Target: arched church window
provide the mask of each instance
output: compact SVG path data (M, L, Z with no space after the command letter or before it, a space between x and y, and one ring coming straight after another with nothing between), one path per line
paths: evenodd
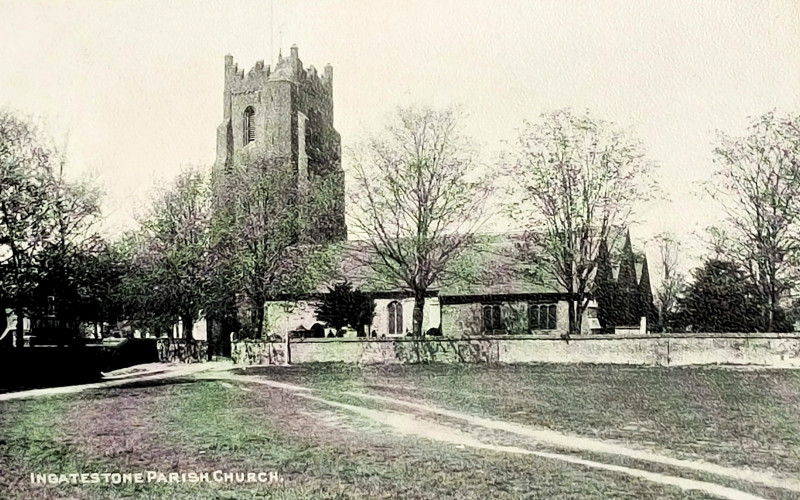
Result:
M388 304L388 335L402 335L403 331L403 311L402 304L396 300Z
M253 107L249 106L245 109L244 114L243 128L244 134L244 144L246 145L255 140L255 121L254 117L255 113Z
M555 330L557 327L557 306L554 304L542 304L540 305L534 304L529 305L529 326L531 331L540 330Z
M490 305L483 305L483 330L488 333L499 332L505 330L502 318L502 307L498 304Z

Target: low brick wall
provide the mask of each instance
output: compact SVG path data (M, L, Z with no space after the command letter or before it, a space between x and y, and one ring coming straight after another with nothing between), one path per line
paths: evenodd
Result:
M671 366L718 364L739 364L784 367L800 367L800 336L754 335L737 335L715 336L694 335L690 336L649 336L637 337L599 336L574 338L568 343L561 339L550 337L519 337L460 339L427 339L422 341L406 339L363 340L359 339L315 340L308 339L291 343L291 363L326 362L339 362L365 364L380 363L597 363ZM241 341L232 344L232 357L235 363L246 365L261 364L283 364L285 357L285 344L259 341Z
M285 343L246 340L242 340L231 343L231 358L235 363L245 365L276 365L283 364L285 359ZM294 352L294 343L292 346Z
M169 362L192 363L202 362L208 360L208 345L207 341L179 339L160 338L156 340L157 344L158 358L159 362Z

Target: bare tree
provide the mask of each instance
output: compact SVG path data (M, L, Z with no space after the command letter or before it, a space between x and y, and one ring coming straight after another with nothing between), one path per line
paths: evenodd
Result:
M633 215L636 204L652 196L655 185L650 176L651 164L646 160L640 144L611 123L594 119L587 115L577 116L566 109L542 115L538 122L526 124L512 153L513 182L523 199L512 208L525 225L534 250L529 257L547 267L558 284L567 294L569 322L569 334L580 333L583 313L588 304L588 294L592 292L600 242L608 239L613 229L627 226Z
M759 291L764 309L763 325L766 330L775 331L782 296L793 288L800 258L800 177L800 115L780 116L771 112L756 119L744 137L733 137L720 133L714 150L716 169L712 182L708 186L709 193L725 209L728 240L722 249L727 257L742 266Z
M676 309L678 299L685 286L686 280L684 273L680 269L679 260L681 249L681 244L672 233L664 232L654 236L651 240L658 252L658 281L656 287L655 301L659 312L659 319L661 330L666 331L670 326L672 316Z
M491 191L491 182L477 174L476 155L470 142L460 131L461 113L451 109L440 111L425 107L400 108L383 133L353 149L353 157L355 210L352 216L353 226L366 236L371 253L369 264L392 284L410 292L414 296L413 336L422 337L423 312L426 292L435 284L444 283L450 278L448 264L472 238L475 232L485 220L485 203Z

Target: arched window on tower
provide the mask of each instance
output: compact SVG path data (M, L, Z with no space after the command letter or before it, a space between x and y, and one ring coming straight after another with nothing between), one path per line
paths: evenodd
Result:
M403 335L403 311L402 304L396 300L388 304L388 335Z
M255 113L253 107L249 106L244 111L243 127L243 131L244 135L243 140L244 146L255 140L255 121L254 117Z

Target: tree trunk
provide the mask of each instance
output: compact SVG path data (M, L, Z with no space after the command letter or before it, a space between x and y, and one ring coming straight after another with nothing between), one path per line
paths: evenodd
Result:
M285 336L285 346L284 365L291 365L291 332L287 332Z
M769 310L768 325L767 332L775 332L775 312L777 308L778 300L775 284L775 275L771 276L770 285Z
M15 310L16 318L16 337L17 347L20 348L24 347L24 315L23 311L21 307L17 307Z
M567 335L570 336L575 334L575 324L576 320L575 315L575 302L573 298L567 298L568 316L568 324Z
M584 332L582 331L583 317L584 313L588 304L588 303L583 297L579 297L576 302L575 313L575 319L574 332L576 335L580 335Z
M263 338L264 330L265 308L264 301L258 301L255 305L255 317L254 319L256 323L256 338L261 339Z
M6 313L5 304L0 302L0 337L5 333L8 326ZM13 344L10 342L11 338L9 338L8 346Z
M223 314L221 322L222 334L220 338L222 343L222 355L227 356L231 356L231 342L235 339L240 338L240 325L238 319L238 310L232 306Z
M207 358L210 362L214 356L220 356L221 346L221 321L214 315L206 315L206 336L208 344Z
M567 288L567 295L568 317L568 322L567 339L571 335L576 334L575 300L574 295L574 287L571 283Z
M190 315L185 315L181 318L183 330L183 337L187 340L193 340L193 317Z
M425 301L424 291L416 291L414 297L413 320L413 329L412 334L414 338L422 338L423 336L424 305Z

